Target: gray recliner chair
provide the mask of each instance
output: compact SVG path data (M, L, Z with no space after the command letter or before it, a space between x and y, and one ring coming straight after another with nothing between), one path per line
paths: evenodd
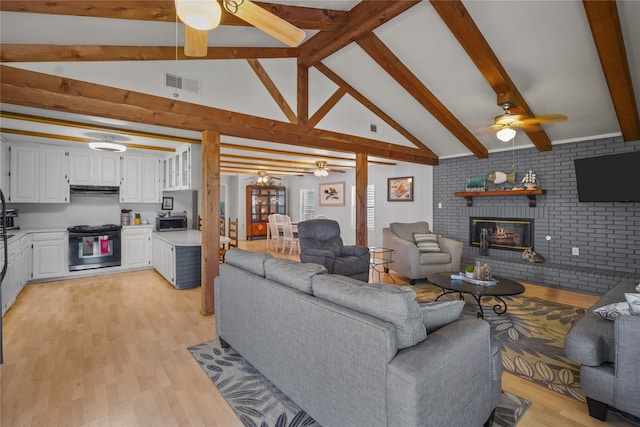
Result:
M299 222L298 227L298 235L300 246L300 259L302 263L316 263L324 266L330 274L339 274L363 281L368 283L370 259L369 261L369 247L356 245L344 245L340 235L340 227L336 221L328 219L315 219Z

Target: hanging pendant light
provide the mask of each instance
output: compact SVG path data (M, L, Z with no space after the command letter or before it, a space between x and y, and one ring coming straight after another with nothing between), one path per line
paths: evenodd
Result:
M203 57L207 55L208 37L208 31L217 27L220 23L222 11L219 3L215 0L175 0L176 13L180 19L185 25L185 41L184 52L186 56L193 57Z

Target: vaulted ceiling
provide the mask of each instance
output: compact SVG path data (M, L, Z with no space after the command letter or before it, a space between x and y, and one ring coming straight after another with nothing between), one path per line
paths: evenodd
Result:
M290 48L224 11L221 26L209 32L207 57L196 59L183 56L184 26L177 21L173 0L55 1L1 0L1 134L9 141L37 141L51 143L78 143L110 135L137 149L169 150L181 143L199 141L202 130L216 130L222 134L221 169L229 173L255 173L256 168L283 174L305 172L320 158L339 168L353 167L354 153L367 153L370 163L391 164L404 161L435 166L440 158L471 154L484 159L493 151L532 146L542 151L552 150L553 144L622 135L625 141L640 141L637 89L640 85L640 4L636 1L384 1L284 1L257 4L306 31L306 38L298 47ZM519 129L513 143L499 142L490 126L506 100L515 106L511 111L529 116L562 113L569 120ZM198 90L178 89L166 86L166 75L180 76Z

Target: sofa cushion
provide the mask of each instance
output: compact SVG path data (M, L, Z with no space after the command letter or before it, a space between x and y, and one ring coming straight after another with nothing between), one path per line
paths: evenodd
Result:
M440 301L421 303L419 305L422 315L422 320L428 334L458 319L465 305L465 300L452 300L450 301Z
M321 298L342 306L394 324L396 329L397 339L399 349L413 346L425 339L427 335L425 326L422 322L422 315L415 299L417 294L410 287L406 286L387 285L375 283L367 283L339 275L315 275L313 279L313 292L316 297Z
M390 228L393 233L397 236L403 239L414 243L413 233L421 233L425 234L430 233L429 224L425 221L419 221L412 223L402 223L394 222L390 223Z
M311 263L301 263L293 260L285 259L272 258L265 260L264 264L265 278L299 290L308 294L312 294L312 279L315 275L327 273L327 269L322 265Z
M231 265L238 267L260 276L265 277L264 261L273 258L271 254L259 252L246 251L238 248L234 248L226 252L226 262Z
M442 252L440 247L438 243L438 238L436 234L428 233L413 233L415 243L418 248L419 252L437 253Z

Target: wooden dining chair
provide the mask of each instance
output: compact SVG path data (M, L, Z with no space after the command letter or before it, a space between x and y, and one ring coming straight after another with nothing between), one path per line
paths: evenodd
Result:
M219 257L220 263L224 263L226 259L226 254L227 248L226 244L222 243L219 247ZM225 236L226 234L226 221L224 218L220 218L219 221L219 235L221 236Z
M282 242L282 254L287 246L289 246L289 256L293 253L294 246L297 252L300 252L299 239L294 235L290 217L287 215L282 215L282 227L283 231Z
M238 220L237 218L234 220L229 220L228 231L228 236L230 239L229 245L228 243L229 248L236 247L237 249L238 245Z

